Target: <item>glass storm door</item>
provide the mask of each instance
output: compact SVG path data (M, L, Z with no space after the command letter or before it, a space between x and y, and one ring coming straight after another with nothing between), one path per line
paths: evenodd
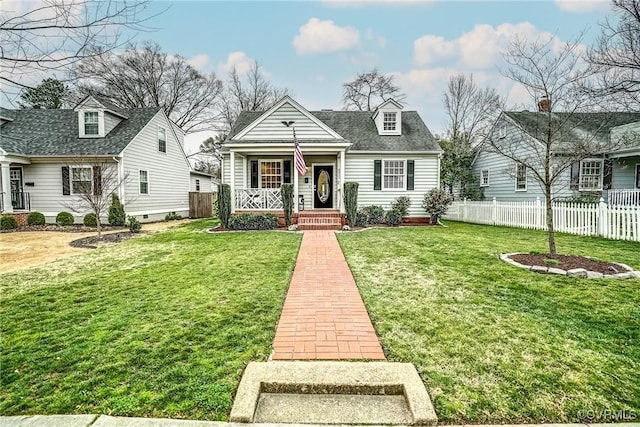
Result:
M333 165L321 166L314 166L313 168L314 188L314 208L327 209L333 208L333 196L332 192L333 184Z

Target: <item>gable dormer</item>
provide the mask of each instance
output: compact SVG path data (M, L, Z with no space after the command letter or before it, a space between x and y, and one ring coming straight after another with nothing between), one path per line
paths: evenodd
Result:
M402 105L392 99L389 99L379 106L373 114L373 118L379 135L401 135L401 123Z
M113 106L92 96L88 96L76 106L74 110L78 113L79 138L98 138L103 137L108 134L111 130L127 117L120 112Z

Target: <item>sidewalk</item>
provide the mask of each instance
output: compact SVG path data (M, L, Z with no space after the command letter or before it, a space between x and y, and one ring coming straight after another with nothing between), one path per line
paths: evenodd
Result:
M385 360L384 354L354 280L333 231L305 231L290 286L278 325L273 345L272 360L324 360L357 359Z

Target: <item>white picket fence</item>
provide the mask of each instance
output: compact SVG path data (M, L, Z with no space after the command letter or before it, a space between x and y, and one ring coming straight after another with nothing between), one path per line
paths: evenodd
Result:
M614 205L605 203L602 198L599 203L591 204L560 202L553 202L554 227L555 231L588 236L599 236L612 239L640 241L640 205ZM443 218L453 220L474 223L546 230L546 213L545 204L539 198L535 200L514 202L498 201L494 199L490 201L457 201L452 204Z

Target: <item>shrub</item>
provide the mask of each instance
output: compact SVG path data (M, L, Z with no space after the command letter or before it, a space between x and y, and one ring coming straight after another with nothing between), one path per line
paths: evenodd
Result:
M401 215L401 217L404 217L408 215L408 211L411 204L411 201L409 197L405 196L401 196L397 198L396 198L394 202L391 203L391 209L394 210L398 211Z
M139 233L142 227L142 226L135 216L128 216L128 227L131 233Z
M362 208L368 216L367 222L369 224L381 224L385 216L385 212L382 206L373 205Z
M229 219L229 228L236 230L266 230L278 228L278 217L273 214L250 214L246 213L244 214L235 215Z
M109 208L108 215L108 220L110 225L117 226L124 226L127 219L123 204L121 203L119 198L116 194L112 194L112 202Z
M385 223L389 226L397 226L402 221L402 217L401 212L395 209L390 209L392 210L387 211L385 215Z
M46 224L45 216L40 212L35 211L30 213L29 213L27 217L27 223L29 226L33 226L44 225Z
M449 206L453 202L453 197L446 191L442 189L434 188L425 196L423 202L423 207L430 216L430 224L437 224L441 215L445 214Z
M281 196L283 203L283 207L284 213L285 223L287 227L291 224L291 220L293 208L293 195L294 191L293 184L286 183L281 185Z
M180 220L182 219L182 216L178 214L171 212L173 213L170 213L165 216L165 221Z
M218 184L218 209L217 213L220 220L221 224L224 228L229 228L229 219L231 212L231 187L227 184Z
M84 216L83 220L83 224L88 227L96 227L97 225L97 219L95 213L89 213Z
M363 227L369 224L369 215L368 211L363 208L361 209L360 209L356 212L356 216L355 225L359 227Z
M0 229L3 230L9 230L18 228L18 224L16 218L12 215L2 215L2 217L0 217Z
M74 224L74 218L72 214L64 211L57 214L56 219L56 224L60 226L70 226Z
M359 184L356 182L344 182L344 202L346 214L346 218L349 226L351 227L355 226L356 222L358 207L358 190Z

